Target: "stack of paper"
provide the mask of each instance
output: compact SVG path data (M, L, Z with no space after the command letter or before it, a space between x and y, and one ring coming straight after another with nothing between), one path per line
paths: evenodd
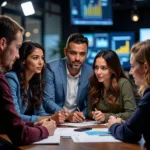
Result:
M99 122L95 121L88 121L88 122L74 123L67 123L61 124L59 125L66 126L79 127L93 126L98 125L105 125L107 124L103 124Z
M120 141L116 139L112 136L72 136L73 141L76 143L85 143L100 142L120 142Z
M94 128L94 129L84 132L87 134L80 134L71 136L74 142L78 143L82 143L82 142L86 143L97 142L120 142L120 141L116 139L112 136L108 130L109 129L103 128Z
M47 138L37 142L32 143L35 144L60 144L60 136L54 135L55 136L50 136Z

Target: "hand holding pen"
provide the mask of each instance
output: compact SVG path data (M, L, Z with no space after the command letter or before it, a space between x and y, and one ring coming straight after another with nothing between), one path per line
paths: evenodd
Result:
M77 111L79 116L81 117L84 122L85 118L85 117L78 107L77 106Z
M76 111L72 113L71 112L68 118L68 121L73 122L83 122L85 120L85 116L83 114L79 109L77 106L77 111Z

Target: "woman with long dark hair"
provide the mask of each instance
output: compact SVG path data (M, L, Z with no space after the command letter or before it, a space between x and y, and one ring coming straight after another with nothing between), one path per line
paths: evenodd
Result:
M45 55L45 51L43 47L39 44L35 42L31 41L25 41L20 48L19 51L20 58L14 63L12 71L8 72L6 75L6 77L9 83L11 90L15 106L18 113L22 118L25 121L31 121L36 122L49 117L47 113L45 111L42 105L43 101L42 100L42 95L44 87L44 77ZM64 122L63 111L61 111L57 113L50 117L58 123L60 123Z
M121 66L119 59L117 55L114 51L110 50L101 50L96 56L94 60L93 67L94 72L90 79L90 83L89 100L88 104L87 113L88 117L97 121L103 122L107 122L110 115L115 115L113 116L119 117L123 120L125 120L129 118L133 113L136 107L134 96L131 84L130 83L126 77Z

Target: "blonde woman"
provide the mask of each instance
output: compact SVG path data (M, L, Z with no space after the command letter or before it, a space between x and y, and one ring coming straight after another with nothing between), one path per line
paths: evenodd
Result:
M131 55L130 59L131 67L130 73L133 77L135 81L135 83L139 88L139 93L141 94L142 98L139 103L137 107L135 112L130 119L128 119L125 123L121 123L120 119L118 119L113 116L110 117L108 122L108 126L110 131L114 137L125 142L135 142L140 141L142 134L146 142L146 145L147 149L150 149L150 118L149 120L150 112L150 40L148 40L140 43L134 44L131 50Z

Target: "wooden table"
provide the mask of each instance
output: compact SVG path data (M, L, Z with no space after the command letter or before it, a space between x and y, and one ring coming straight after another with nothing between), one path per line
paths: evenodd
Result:
M61 140L59 145L33 145L21 146L20 148L23 150L147 150L145 149L147 148L143 147L143 143L137 144L132 144L121 142L116 142L116 143L114 142L110 143L112 142L107 142L91 143L75 143L71 140L73 139L63 139L61 136ZM7 139L7 136L5 135L2 136L6 139ZM100 127L104 128L106 126L98 126L96 127ZM95 128L95 127L96 126L92 127Z
M144 148L140 146L142 145L136 144L130 144L121 142L119 143L109 143L111 142L105 143L75 143L71 140L73 139L65 139L61 138L61 140L60 145L31 145L19 147L23 150L147 150Z

